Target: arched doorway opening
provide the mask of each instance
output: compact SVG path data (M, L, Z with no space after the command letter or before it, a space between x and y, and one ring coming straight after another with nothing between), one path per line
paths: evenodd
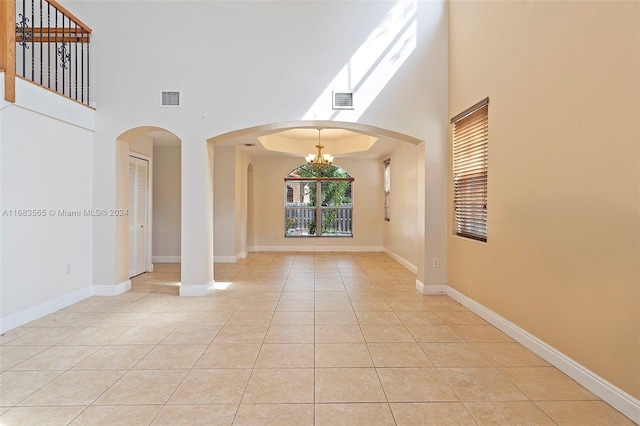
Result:
M424 152L424 142L410 136L363 124L328 121L300 121L264 125L240 130L217 136L208 140L214 146L214 261L219 262L232 262L242 257L243 247L250 251L384 251L415 272L424 267L424 193ZM336 155L335 162L350 172L355 177L353 206L354 221L353 238L318 238L302 231L298 238L287 238L286 208L287 190L283 183L283 176L300 166L306 154L316 151L318 128L322 128L322 142L327 152ZM397 171L395 197L396 220L384 222L384 160L390 156L395 156L394 166Z
M154 264L179 264L181 260L181 140L177 135L163 128L152 126L142 126L125 131L116 139L116 205L128 214L116 218L117 274L127 279L154 270ZM179 265L174 267L177 271L175 280L176 294L179 283Z

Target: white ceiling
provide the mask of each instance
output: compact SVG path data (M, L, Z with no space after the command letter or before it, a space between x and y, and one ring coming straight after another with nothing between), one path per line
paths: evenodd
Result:
M260 132L245 134L215 142L216 146L235 146L248 151L254 156L301 156L316 152L315 146L318 142L318 128L295 128L282 131L276 131L268 133ZM377 134L364 134L345 129L323 128L321 132L321 144L326 147L322 152L334 155L338 158L381 158L387 155L401 145L404 141L387 135ZM160 130L155 130L146 133L154 139L154 146L180 146L180 139L171 132ZM275 140L275 148L271 146ZM266 148L265 145L270 146L271 150Z
M300 156L317 152L315 146L318 142L318 130L314 128L297 128L284 131L278 131L267 134L261 133L247 134L217 142L215 146L237 146L241 149L250 151L253 156L268 156L272 155L289 156ZM379 158L385 156L405 142L399 139L381 135L367 135L349 130L348 129L321 129L320 143L326 148L322 152L334 155L338 158ZM279 140L277 150L268 150L265 145L269 146L269 140ZM370 142L365 144L371 146L367 149L362 147L366 141ZM244 144L252 144L256 146L246 147ZM290 139L288 143L282 139Z

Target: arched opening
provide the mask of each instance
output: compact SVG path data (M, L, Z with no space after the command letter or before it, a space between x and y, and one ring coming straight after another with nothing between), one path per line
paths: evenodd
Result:
M180 280L181 240L181 140L173 133L165 129L153 126L142 126L124 132L116 139L116 202L118 209L126 211L127 215L116 217L116 262L118 275L127 279L149 272L167 273L168 278L165 282L174 290L155 288L148 290L176 293Z
M217 136L208 140L214 147L214 260L218 262L232 262L243 256L243 226L246 231L246 251L384 251L414 272L424 267L424 196L419 193L424 190L425 171L423 160L425 145L422 141L407 135L363 124L331 121L300 121L264 125L235 131ZM339 228L334 218L310 228L306 218L294 211L287 212L287 204L302 203L308 205L294 206L313 210L317 207L332 207L297 199L309 189L297 182L283 183L283 179L294 170L298 170L306 155L315 151L314 146L320 142L318 128L322 130L322 143L326 152L335 156L335 164L339 164L353 180L350 192L342 195L352 201L353 217L342 218L344 223L351 222L351 227ZM393 208L399 212L394 220L385 221L384 160L395 155ZM315 236L350 235L350 238L287 238Z

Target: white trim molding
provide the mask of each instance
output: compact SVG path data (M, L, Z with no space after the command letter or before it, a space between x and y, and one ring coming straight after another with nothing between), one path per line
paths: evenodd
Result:
M207 284L201 285L188 285L180 284L179 296L205 296L209 294L214 290L214 286L215 282L213 280Z
M0 332L2 333L43 317L64 308L74 304L93 295L93 291L92 287L86 287L76 291L41 304L17 313L6 318L0 319Z
M275 251L292 252L298 251L299 252L383 252L383 246L332 246L320 245L318 246L256 246L254 251L261 252L271 252Z
M146 255L146 272L153 272L153 264L154 260L152 255L153 239L153 181L154 165L153 156L149 156L132 150L129 144L129 163L131 157L146 161L148 162L147 177L147 182L146 221L145 225L147 228L146 249L145 247Z
M432 284L430 285L426 285L420 281L416 279L416 288L421 294L426 295L443 295L447 293L448 286L439 284L437 285Z
M181 256L153 256L152 258L152 262L155 263L181 263Z
M98 296L115 296L123 293L131 289L131 280L128 280L114 286L106 285L95 285L92 287L93 291L93 295Z
M556 349L536 337L460 292L449 286L445 285L447 295L478 315L497 328L563 372L636 423L640 424L640 401Z
M417 273L417 266L416 266L410 262L394 252L386 248L383 248L383 252L409 270L413 273Z
M240 253L239 253L234 256L214 256L214 263L235 263L242 259L244 259L248 256L246 252L242 252Z

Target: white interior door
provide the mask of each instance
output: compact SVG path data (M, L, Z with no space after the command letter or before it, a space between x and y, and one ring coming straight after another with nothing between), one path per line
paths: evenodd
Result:
M148 161L130 155L129 160L129 243L130 277L138 275L147 271L148 243L148 168Z

